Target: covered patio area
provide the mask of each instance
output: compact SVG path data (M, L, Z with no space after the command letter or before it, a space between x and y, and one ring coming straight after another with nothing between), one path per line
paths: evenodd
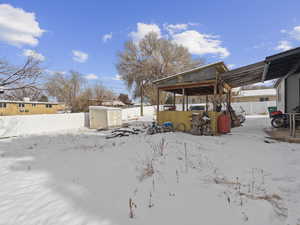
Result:
M196 68L192 70L177 74L161 79L153 81L157 88L157 123L162 124L165 122L172 122L177 130L186 131L190 131L193 125L192 118L193 114L201 114L205 113L210 119L210 128L212 135L218 134L218 117L223 113L225 113L231 117L231 120L237 122L234 124L238 125L238 119L231 107L231 90L232 88L255 83L261 80L261 77L263 73L263 62L258 63L245 67L230 71L222 61ZM190 96L205 96L206 102L205 106L203 110L194 110L193 107L189 108L188 100ZM173 106L169 110L161 111L159 105L161 92L166 92L172 95ZM176 109L176 99L180 95L182 99L181 110Z

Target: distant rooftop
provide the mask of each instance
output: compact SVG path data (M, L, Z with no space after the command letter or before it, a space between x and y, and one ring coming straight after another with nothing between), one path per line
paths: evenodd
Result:
M46 102L30 101L22 101L6 100L1 100L0 98L0 102L3 103L15 103L19 104L17 103L30 104L63 104L65 103L59 102Z
M235 97L244 97L248 96L246 97L253 96L267 96L265 95L272 96L276 96L276 89L272 89L274 88L270 89L264 89L248 90L241 90L239 91L237 96Z

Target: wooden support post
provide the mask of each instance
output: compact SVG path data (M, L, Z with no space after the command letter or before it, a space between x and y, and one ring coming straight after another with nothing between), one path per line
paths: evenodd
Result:
M158 124L159 122L159 111L160 101L159 103L160 99L160 91L158 87L157 90L157 108L156 119Z
M216 99L217 101L217 80L215 86L214 84L214 88L213 103L213 111L216 112L217 104Z
M185 111L185 90L183 87L182 92L182 111Z
M206 104L205 108L207 109L205 109L207 113L208 111L208 106L209 108L208 101L208 95L206 95Z
M213 106L213 110L215 113L217 108L217 104L216 100L217 102L217 97L219 93L219 89L218 91L219 85L219 74L217 70L216 69L216 74L214 88L214 101Z
M176 107L176 93L174 91L173 96L173 105L175 109Z
M228 90L227 97L227 112L229 112L229 110L231 103L231 90Z
M186 95L186 111L188 111L188 95Z

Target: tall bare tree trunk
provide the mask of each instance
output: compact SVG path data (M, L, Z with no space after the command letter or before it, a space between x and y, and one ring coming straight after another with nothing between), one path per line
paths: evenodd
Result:
M144 92L143 88L143 84L142 83L140 89L141 95L140 93L141 98L140 107L140 115L143 116L144 116L143 107L143 97L144 99L143 90Z

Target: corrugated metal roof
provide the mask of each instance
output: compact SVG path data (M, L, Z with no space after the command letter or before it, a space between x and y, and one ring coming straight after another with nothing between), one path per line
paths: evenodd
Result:
M178 73L170 76L153 81L154 85L155 84L159 82L164 80L168 80L176 77L181 75L185 75L190 73L200 71L207 68L212 67L219 66L223 66L221 67L225 70L222 72L226 71L230 71L229 70L224 63L225 62L219 61L221 62L218 62L210 64L199 66L201 67L194 68L190 70Z

